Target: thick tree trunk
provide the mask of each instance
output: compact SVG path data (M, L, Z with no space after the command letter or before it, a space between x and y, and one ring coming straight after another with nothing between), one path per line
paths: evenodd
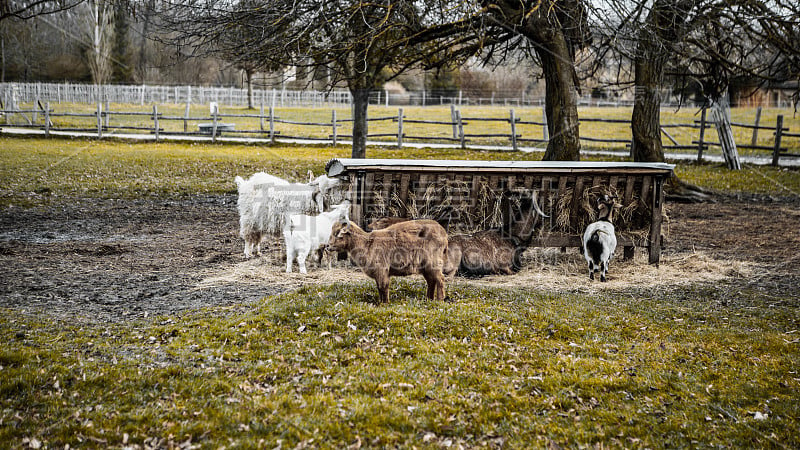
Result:
M663 59L650 49L651 42L647 40L640 40L638 56L635 61L635 90L634 105L631 122L632 132L633 159L637 162L664 162L664 154L661 140L660 119L660 91L663 75Z
M543 160L550 161L579 161L580 157L579 125L577 107L577 96L574 78L574 62L562 33L554 33L553 37L543 45L537 48L537 52L542 62L546 85L545 98L545 108L550 139L544 155Z
M352 133L353 137L352 142L352 158L366 158L366 144L368 132L368 127L367 114L370 89L351 89L351 93L353 97L353 126Z

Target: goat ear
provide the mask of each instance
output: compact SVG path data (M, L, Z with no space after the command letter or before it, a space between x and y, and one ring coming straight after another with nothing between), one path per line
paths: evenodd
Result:
M309 182L313 181L314 178L312 170L308 170L307 175L308 173L308 178Z

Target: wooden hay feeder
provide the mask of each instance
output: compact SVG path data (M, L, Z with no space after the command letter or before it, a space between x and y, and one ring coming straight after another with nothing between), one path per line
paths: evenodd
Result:
M634 247L647 248L651 265L659 262L662 244L661 230L664 182L672 175L673 165L661 163L563 162L529 161L401 160L397 159L333 159L325 166L329 176L341 178L345 183L348 198L352 204L350 219L363 227L373 219L388 216L445 219L450 231L471 232L502 225L509 213L513 214L515 196L536 194L541 208L548 216L531 245L543 247L580 247L583 228L596 219L596 197L608 193L616 195L620 206L614 217L620 247L624 247L624 258L632 258Z

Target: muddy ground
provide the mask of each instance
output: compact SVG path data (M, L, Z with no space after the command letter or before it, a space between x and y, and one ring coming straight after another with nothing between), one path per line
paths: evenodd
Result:
M20 313L90 321L118 321L157 315L174 315L210 306L243 305L305 284L364 278L357 270L340 261L331 271L318 269L312 262L309 276L285 274L280 240L268 241L263 259L244 260L239 236L235 196L225 195L174 199L139 199L135 200L73 199L35 208L8 207L0 211L0 308L10 308ZM640 287L692 283L727 283L733 287L753 289L781 296L800 297L800 198L787 199L719 197L715 203L691 204L668 204L667 245L659 268L648 266L643 251L631 262L615 262L606 285L590 284L576 249L563 254L556 249L526 252L527 267L517 275L470 280L457 279L453 282L546 288L556 290L635 289Z

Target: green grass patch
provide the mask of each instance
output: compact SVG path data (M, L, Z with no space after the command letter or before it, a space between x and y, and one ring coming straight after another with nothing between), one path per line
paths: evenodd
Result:
M0 355L1 441L16 447L33 438L50 447L146 445L190 442L206 447L294 447L303 443L338 449L351 445L434 448L451 445L523 447L605 445L625 447L705 447L797 447L800 415L796 306L742 292L726 306L703 300L694 287L684 287L668 295L608 294L598 297L547 294L524 289L496 289L450 286L451 303L428 301L421 282L394 280L390 304L377 306L368 302L376 296L372 283L312 287L262 300L248 308L207 310L178 318L157 318L147 322L84 326L22 317L14 311L2 311L0 338L6 343Z
M326 162L335 157L350 157L350 147L286 145L243 145L169 142L149 143L106 140L80 140L0 137L0 205L16 204L26 206L55 201L63 197L135 198L145 196L176 196L235 192L234 176L246 176L262 170L296 181L305 181L308 169L317 174L322 173ZM729 171L719 164L697 164L677 163L676 173L684 180L707 188L731 192L743 192L796 197L800 191L800 177L796 168L746 167L741 171ZM369 148L367 156L377 158L503 160L540 160L541 154L531 153L446 149L398 149L394 147ZM622 160L618 158L584 157L584 160Z

